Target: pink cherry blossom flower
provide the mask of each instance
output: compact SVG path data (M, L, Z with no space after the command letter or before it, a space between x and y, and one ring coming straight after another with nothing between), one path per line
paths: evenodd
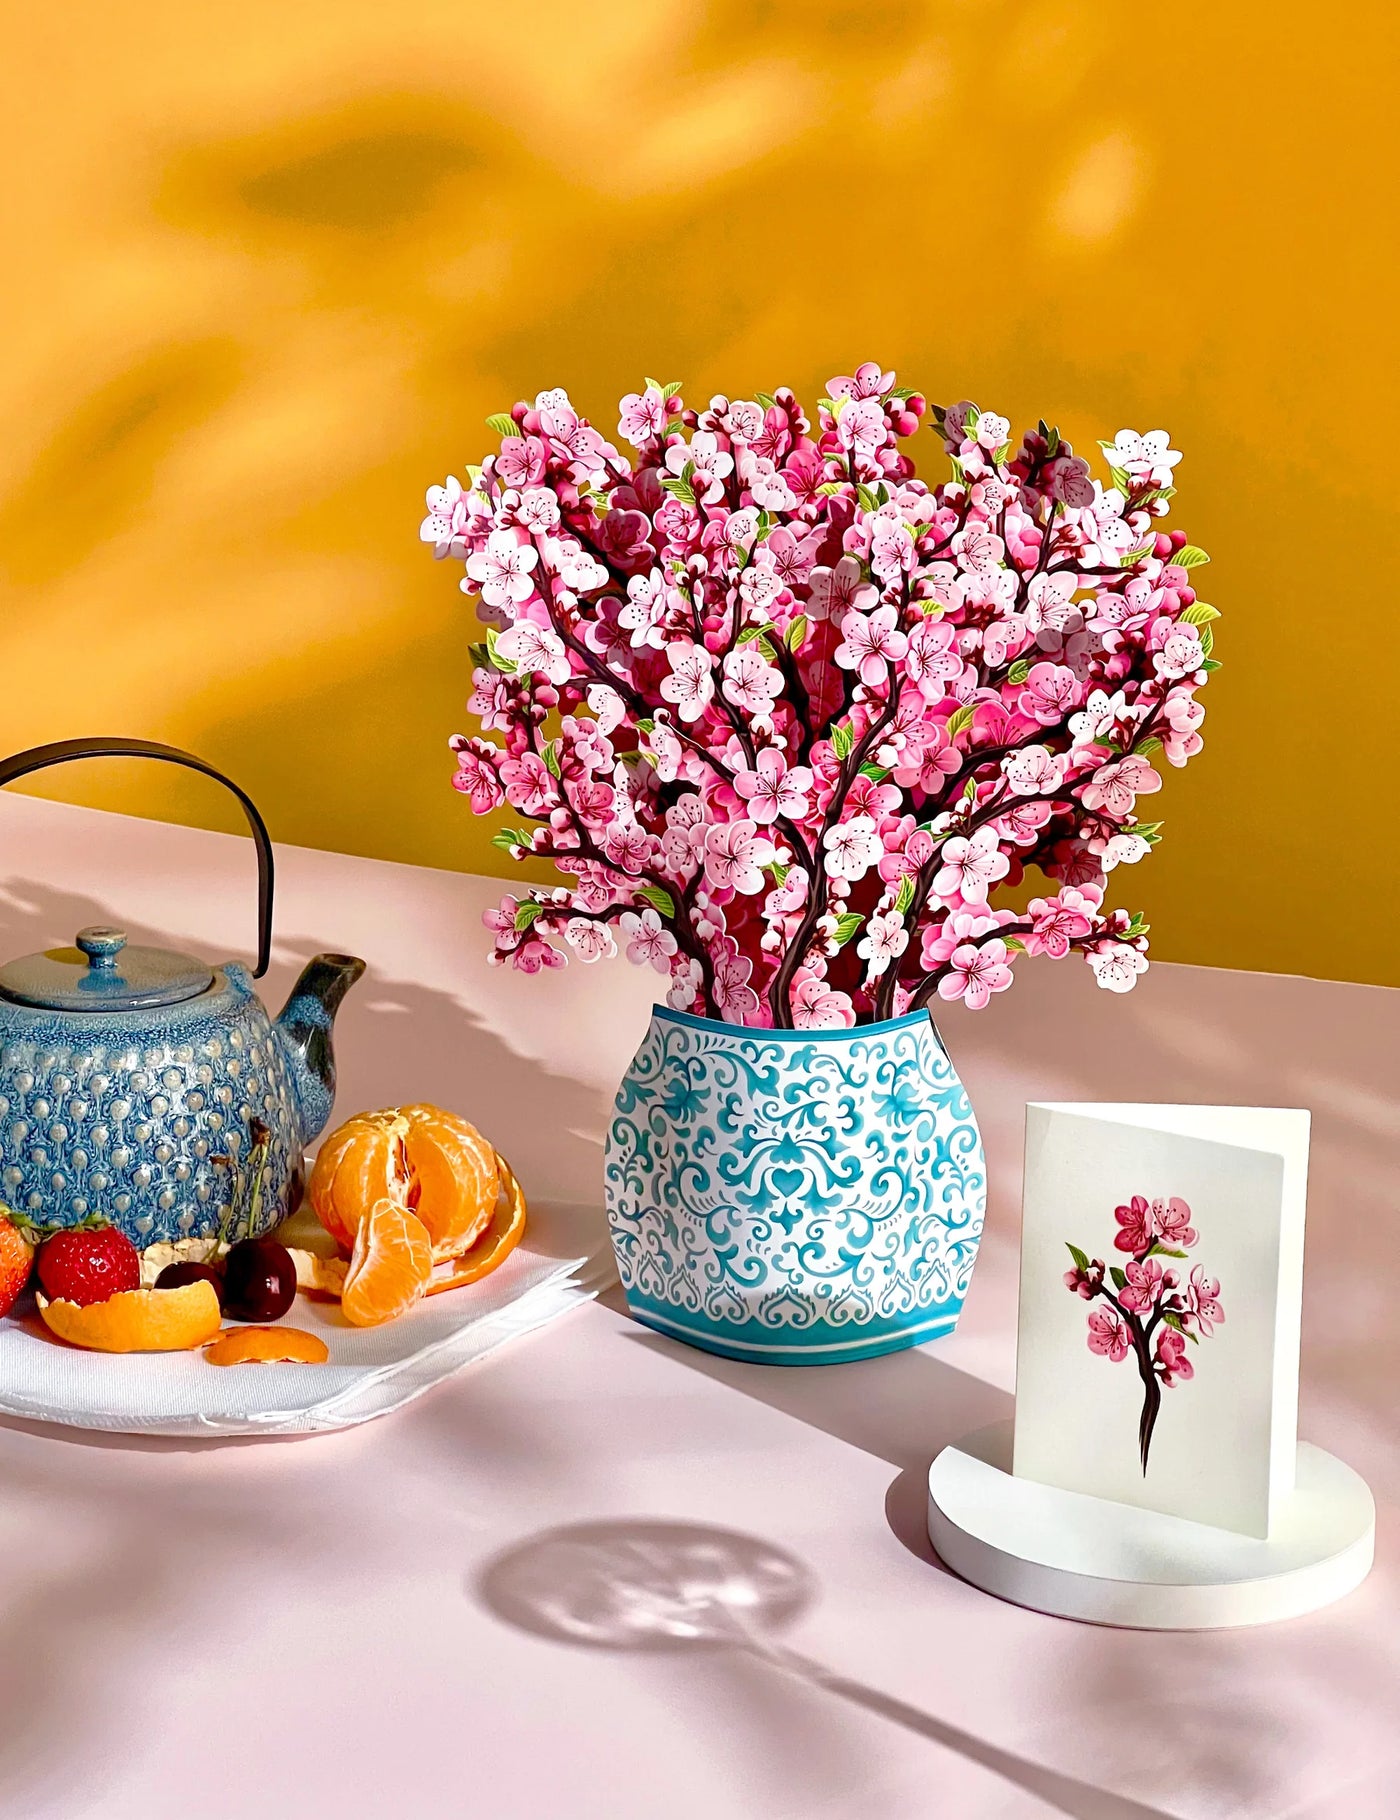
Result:
M499 455L495 459L496 472L507 487L522 489L543 480L546 469L546 445L538 436L518 437L503 438Z
M1007 754L1002 761L1002 769L1010 789L1018 795L1053 795L1063 779L1064 769L1062 761L1052 755L1044 745L1034 744Z
M985 902L990 886L1009 872L1009 861L1000 850L995 831L990 826L979 829L969 837L952 837L944 842L941 852L942 866L933 878L933 889L938 895L946 898L958 895L967 902Z
M712 654L702 646L690 644L672 645L666 652L672 671L661 683L660 692L665 699L675 704L682 719L693 722L699 718L714 695L713 669L715 660Z
M1119 1299L1123 1307L1138 1312L1147 1312L1154 1308L1165 1290L1174 1286L1177 1280L1174 1272L1166 1271L1154 1258L1132 1260L1125 1268L1125 1284L1119 1292Z
M1093 1260L1085 1270L1076 1265L1062 1275L1067 1288L1086 1300L1093 1300L1102 1290L1106 1266L1099 1260Z
M883 844L872 818L867 815L859 815L826 831L823 837L825 872L832 877L857 882L879 860L883 851Z
M872 979L881 976L906 950L909 938L901 917L891 912L872 914L866 926L866 932L857 945L857 955L867 962L867 974Z
M542 674L555 683L566 681L570 673L570 662L561 639L551 630L526 621L518 621L499 635L495 646L497 655L515 666L518 671Z
M1213 1335L1215 1326L1226 1319L1220 1299L1220 1280L1208 1277L1199 1264L1191 1269L1189 1282L1185 1290L1186 1305L1191 1317L1201 1333L1208 1337Z
M1072 670L1064 666L1042 662L1034 665L1028 673L1026 684L1020 691L1017 704L1021 712L1042 725L1051 726L1063 721L1078 692L1078 685Z
M519 907L518 899L511 895L505 895L499 905L489 907L482 915L483 925L494 934L496 949L503 951L512 950L519 945L523 933L517 927L516 918Z
M973 523L953 538L951 548L960 568L965 571L984 576L991 574L1000 563L1005 553L1005 546L1002 539L982 525Z
M526 753L518 758L507 757L500 764L500 777L507 797L512 805L528 815L535 816L545 812L557 797L557 783L541 760L535 753Z
M518 970L527 974L535 974L541 971L563 967L566 963L566 957L557 949L536 935L528 935L512 955L512 964Z
M1180 452L1170 449L1168 432L1155 430L1142 435L1127 429L1118 431L1109 459L1135 479L1160 486L1172 485L1172 471L1181 458Z
M843 641L835 652L835 661L843 668L856 671L861 681L868 686L876 686L886 678L888 664L902 658L907 650L907 637L897 629L898 612L894 607L881 607L868 614L857 610L847 612L841 622Z
M886 372L875 362L865 362L858 367L854 376L838 376L828 380L827 393L832 399L843 398L862 399L875 398L894 389L895 377L894 372Z
M722 691L727 699L750 715L764 717L771 713L774 700L782 691L783 679L780 671L765 661L753 642L739 647L724 657Z
M605 923L581 917L573 917L563 926L563 937L584 964L591 964L602 958L610 958L617 953L617 943Z
M454 787L468 796L474 813L485 813L500 806L505 798L495 766L478 750L466 745L457 752L457 770L452 780Z
M1174 625L1163 640L1154 657L1154 666L1160 676L1170 681L1198 672L1205 660L1198 627L1192 625Z
M1089 1350L1106 1357L1116 1364L1127 1357L1131 1347L1130 1337L1126 1324L1114 1310L1106 1308L1091 1311L1087 1318L1088 1331L1087 1340Z
M488 606L500 607L525 601L535 592L531 574L538 561L538 551L528 543L521 543L513 532L501 530L491 532L482 551L468 558L466 566L468 576L479 585L482 598Z
M1137 978L1148 969L1147 957L1131 947L1121 943L1111 942L1086 955L1099 987L1120 994L1134 989Z
M850 1028L855 1022L855 1011L846 992L830 988L825 980L808 974L795 985L793 997L794 1024L796 1028Z
M949 1001L961 999L971 1011L985 1008L992 994L1006 990L1013 982L1012 968L1008 963L1005 942L995 937L977 946L967 943L955 949L948 963L950 971L939 980L937 990L939 996Z
M665 464L669 472L683 479L687 466L693 469L689 483L698 502L709 505L719 502L724 496L723 480L734 470L733 456L718 447L718 439L711 433L697 430L689 444L679 440L672 442L667 448Z
M433 557L440 560L450 555L466 556L465 539L471 523L472 514L469 497L455 478L450 475L443 486L428 487L426 498L429 513L420 526L420 539L433 545Z
M964 661L956 647L956 630L951 624L926 620L908 636L906 673L928 700L936 701L943 697L946 685L961 675L964 669Z
M813 782L813 772L806 766L789 766L782 751L771 746L758 753L754 770L740 770L735 777L735 790L747 802L749 815L757 825L770 824L781 817L797 821L807 814Z
M667 416L664 392L649 384L643 393L629 393L621 400L618 435L639 449L659 436L665 427Z
M677 952L676 936L663 925L658 911L651 906L640 912L626 911L619 917L619 927L627 941L627 957L633 964L650 966L659 972L669 974L671 957Z
M1156 1235L1150 1202L1145 1196L1134 1195L1127 1204L1115 1207L1115 1218L1119 1228L1114 1241L1116 1249L1138 1256L1144 1256L1155 1241Z
M1044 953L1055 959L1062 959L1069 953L1072 940L1089 934L1092 927L1093 905L1071 888L1066 888L1053 899L1036 898L1031 901L1027 913L1032 923L1031 930L1024 939L1028 954Z
M629 877L639 875L650 863L658 844L655 838L636 823L616 820L605 830L602 841L603 850L612 866Z
M754 895L763 889L765 881L762 868L773 861L772 844L762 836L752 820L739 820L727 824L711 825L707 834L704 864L707 877L717 886L733 890L743 895Z
M1188 1356L1187 1342L1183 1335L1171 1327L1165 1326L1158 1333L1155 1351L1158 1370L1163 1384L1169 1386L1191 1379L1194 1375L1194 1368Z
M807 609L811 618L820 621L840 621L852 610L861 611L874 606L879 591L863 578L859 561L852 555L843 555L833 568L818 566L812 569L809 576L810 592Z
M1156 1239L1165 1246L1186 1250L1197 1242L1198 1234L1191 1224L1191 1209L1183 1199L1173 1197L1166 1199L1154 1199L1151 1205L1151 1219Z
M1087 810L1102 810L1119 819L1132 813L1137 795L1153 793L1161 789L1161 778L1146 758L1130 755L1122 759L1102 767L1083 788L1080 799Z

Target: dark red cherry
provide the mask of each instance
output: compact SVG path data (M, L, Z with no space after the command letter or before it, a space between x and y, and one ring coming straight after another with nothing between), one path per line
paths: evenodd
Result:
M286 1248L271 1238L242 1239L230 1247L225 1259L223 1306L225 1313L236 1320L263 1323L278 1320L291 1306L296 1296L296 1271L294 1262Z
M220 1271L210 1264L193 1261L180 1261L165 1266L156 1278L154 1287L158 1289L171 1289L185 1286L198 1281L208 1281L213 1285L222 1305L224 1285Z

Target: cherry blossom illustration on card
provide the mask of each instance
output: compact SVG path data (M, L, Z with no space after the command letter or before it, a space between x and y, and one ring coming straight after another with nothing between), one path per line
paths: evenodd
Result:
M1225 1318L1220 1283L1195 1264L1186 1282L1168 1260L1185 1260L1198 1239L1188 1202L1177 1196L1149 1199L1137 1194L1114 1210L1117 1228L1113 1248L1129 1255L1127 1264L1107 1263L1066 1240L1074 1264L1062 1277L1067 1289L1094 1305L1087 1315L1087 1348L1116 1365L1132 1358L1144 1390L1137 1442L1143 1477L1147 1476L1152 1438L1162 1404L1162 1392L1190 1381L1196 1373L1187 1348L1210 1336Z

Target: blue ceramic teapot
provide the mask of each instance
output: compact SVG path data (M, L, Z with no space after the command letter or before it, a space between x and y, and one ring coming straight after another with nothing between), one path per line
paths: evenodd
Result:
M206 763L174 748L134 740L61 741L0 761L0 785L69 759L106 756L148 756L184 765L224 783L239 798L253 834L259 869L259 948L255 973L232 961L216 967L170 950L134 945L119 928L91 927L78 933L75 945L0 964L0 1202L39 1226L65 1227L100 1218L119 1226L142 1249L160 1241L266 1232L298 1204L304 1179L304 1149L327 1126L336 1088L331 1026L344 995L364 971L364 962L348 955L320 954L307 965L275 1024L250 983L266 971L271 947L274 870L271 843L258 809L236 785Z

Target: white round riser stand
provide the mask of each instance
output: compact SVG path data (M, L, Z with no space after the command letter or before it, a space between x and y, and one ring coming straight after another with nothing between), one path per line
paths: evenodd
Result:
M1087 1622L1143 1629L1215 1629L1259 1624L1294 1617L1327 1605L1354 1589L1370 1570L1374 1547L1374 1502L1366 1483L1340 1460L1307 1443L1298 1444L1297 1486L1268 1541L1020 1479L1011 1474L1012 1423L1006 1420L975 1432L940 1453L929 1470L929 1535L937 1554L959 1576L989 1593L1034 1610Z

